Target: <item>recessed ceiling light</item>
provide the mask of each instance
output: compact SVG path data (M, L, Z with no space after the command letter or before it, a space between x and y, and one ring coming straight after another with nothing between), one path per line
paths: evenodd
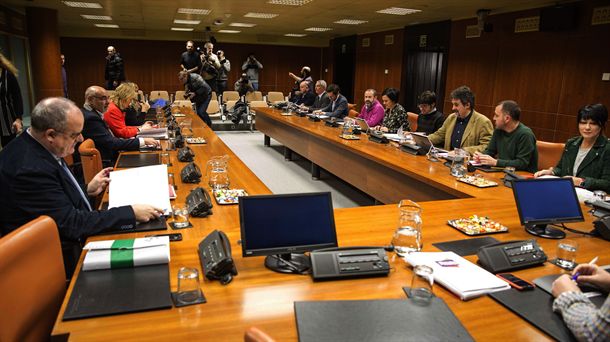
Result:
M109 21L113 19L109 16L99 15L91 15L81 14L81 17L85 18L83 19L96 20L105 20Z
M346 19L341 19L343 20L336 21L333 23L342 24L353 25L357 25L369 22L365 20Z
M238 27L252 27L256 26L256 24L248 23L242 23L236 22L234 23L230 23L229 26Z
M306 28L305 31L309 31L320 32L328 31L332 30L332 28L320 27L309 27L311 28Z
M245 13L244 17L254 18L258 18L269 19L274 18L278 16L278 14L268 13L262 13L250 12L246 14Z
M195 29L191 28L176 27L172 27L171 30L174 31L192 31Z
M183 14L190 14L207 15L211 13L211 10L207 9L187 8L179 8L178 11L178 13Z
M94 26L102 28L119 28L119 25L113 24L94 24Z
M234 34L242 32L238 30L220 30L216 32L221 33L229 33Z
M302 6L314 0L269 0L268 3L271 4L283 5L296 6Z
M102 8L102 5L98 3L83 2L67 1L62 1L65 5L70 7L87 8Z
M196 25L200 24L201 22L201 20L190 20L178 19L174 19L173 23L176 24Z
M375 12L385 14L402 15L406 15L421 12L421 10L404 8L396 7L392 7L381 10Z
M299 34L289 33L291 34L286 34L283 36L292 37L304 37L308 35L304 34Z

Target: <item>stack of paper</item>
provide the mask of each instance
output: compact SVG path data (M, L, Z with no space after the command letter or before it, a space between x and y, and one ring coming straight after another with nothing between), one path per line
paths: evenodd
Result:
M140 138L145 138L164 139L168 139L167 127L163 127L165 128L156 128L143 130L138 133L137 137Z
M109 208L120 207L120 206L138 204L148 204L154 206L163 210L165 214L171 213L171 207L168 189L168 174L166 165L154 165L152 166L140 167L111 172L109 176L111 180L109 187Z
M110 240L90 242L83 248L88 251L83 262L83 271L116 268L136 267L139 266L169 263L170 259L169 236L164 236L160 237L155 237L131 239L119 240Z
M433 271L434 280L448 289L458 296L463 300L467 300L476 297L489 293L509 289L511 285L489 272L452 252L413 252L404 257L405 261L413 266L418 265L425 265L431 267Z

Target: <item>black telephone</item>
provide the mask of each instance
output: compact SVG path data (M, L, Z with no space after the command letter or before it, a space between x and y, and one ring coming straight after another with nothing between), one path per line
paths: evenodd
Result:
M389 143L389 142L388 138L384 136L383 132L371 130L369 134L369 140L378 143L385 144Z
M202 176L201 172L199 168L194 162L191 162L185 166L181 171L181 176L182 182L187 183L199 183Z
M511 188L512 188L512 183L514 180L518 180L525 179L525 177L521 176L509 171L504 171L505 175L503 179L502 179L505 186Z
M181 148L185 146L185 140L183 136L180 132L181 131L176 131L176 136L174 144L175 148Z
M182 162L192 162L195 155L193 151L190 147L186 146L184 147L179 149L177 155L178 160Z
M388 259L384 248L378 247L346 247L342 248L333 248L311 251L310 256L312 267L312 276L314 280L323 280L362 277L383 276L387 276L390 270Z
M200 187L197 187L190 192L187 196L186 203L188 210L190 216L197 217L205 217L212 214L212 209L213 205L209 194L206 190Z
M231 282L234 276L238 274L236 267L232 258L230 243L225 233L221 231L214 230L200 242L198 250L201 264L205 277L211 280L219 280L221 284L225 285Z
M332 117L325 120L325 125L328 126L333 127L337 127L339 126L339 122L337 121L335 117Z
M599 236L606 240L610 240L610 202L598 200L591 202L584 202L589 206L593 207L592 214L593 216L599 218L593 222L594 228L593 232L592 232L595 236Z
M504 272L524 268L540 265L547 261L547 256L535 240L531 240L511 241L498 243L484 246L480 248L477 254L481 266L492 273Z

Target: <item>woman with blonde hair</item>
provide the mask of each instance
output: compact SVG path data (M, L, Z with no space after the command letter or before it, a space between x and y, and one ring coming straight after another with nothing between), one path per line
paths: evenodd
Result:
M123 83L116 88L110 99L107 111L104 115L104 120L114 135L121 138L131 138L136 136L139 131L152 128L152 122L148 121L141 126L127 126L125 122L126 111L137 97L137 93L133 83Z
M21 133L23 129L22 117L23 111L23 107L22 98L19 85L17 79L18 71L12 63L0 52L0 126L1 138L0 142L3 147L7 145L16 135Z

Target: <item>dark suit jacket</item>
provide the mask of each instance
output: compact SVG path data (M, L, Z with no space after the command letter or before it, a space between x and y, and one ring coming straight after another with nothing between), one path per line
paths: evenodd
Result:
M325 107L320 110L324 112L330 117L334 117L338 119L342 119L347 116L349 111L348 106L348 102L346 98L342 95L338 94L335 104L334 111L332 108L332 101Z
M129 139L119 138L112 135L107 125L96 112L81 108L81 110L84 116L84 127L82 133L84 139L92 139L100 153L103 161L104 167L113 166L118 156L118 152L123 150L134 151L140 150L139 139Z
M330 100L327 93L325 91L320 98L317 94L313 94L315 95L315 99L313 104L310 108L309 107L310 111L321 109L324 108L330 104Z
M313 105L315 100L316 100L317 95L314 94L310 92L307 92L296 97L294 103L298 105L302 104L309 107Z
M60 237L62 241L82 241L87 237L113 227L133 228L135 224L135 216L131 207L127 206L101 211L89 211L84 200L72 181L52 155L26 131L0 152L0 188L2 192L0 199L0 228L3 236L41 215L48 215L54 219L58 227ZM86 187L82 190L86 194Z

